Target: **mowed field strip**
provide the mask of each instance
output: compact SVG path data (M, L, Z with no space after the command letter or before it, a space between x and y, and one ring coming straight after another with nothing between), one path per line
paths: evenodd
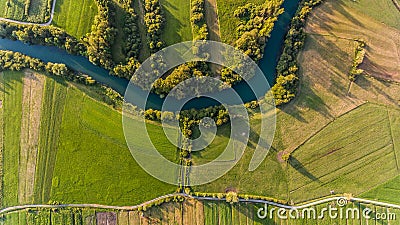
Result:
M22 111L21 138L20 163L19 170L19 203L21 204L32 203L34 191L34 186L37 154L39 139L42 103L42 96L43 94L45 77L43 75L39 75L29 71L27 71L23 80L24 85L23 86Z
M0 96L2 101L3 124L2 131L2 156L5 162L1 165L3 174L2 203L3 207L13 206L23 204L38 204L53 201L72 203L100 203L112 205L123 205L138 204L165 194L175 192L175 187L161 182L147 174L135 161L126 145L121 123L122 117L119 112L93 98L101 99L96 90L81 86L91 97L76 87L57 77L46 77L28 71L27 73L21 72L2 72ZM154 122L148 125L153 142L164 156L172 160L176 160L177 155L175 146L171 145L163 133L163 128ZM10 224L17 224L18 218L13 214ZM155 191L149 192L147 187L157 187ZM140 147L140 141L144 137L138 137L138 143Z
M165 18L165 25L161 37L166 43L168 45L170 45L186 41L192 41L192 33L190 21L190 0L161 0L160 2L162 6L163 11Z
M80 1L72 0L57 0L55 8L54 18L52 24L58 27L65 29L67 33L79 39L91 31L91 27L93 23L95 15L97 14L97 6L94 0L84 0Z

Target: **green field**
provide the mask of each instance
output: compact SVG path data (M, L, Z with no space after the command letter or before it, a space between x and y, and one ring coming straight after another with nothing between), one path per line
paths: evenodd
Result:
M28 198L27 202L44 203L55 201L69 203L95 203L117 205L128 205L137 204L174 191L176 187L161 182L147 174L135 161L126 145L123 133L120 113L86 95L79 89L61 79L46 77L44 85L43 96L40 117L40 126L37 158L34 185L34 193L33 200ZM26 107L22 97L22 93L24 89L23 72L3 72L1 95L3 100L2 110L4 121L4 128L2 137L4 148L2 149L4 161L3 168L3 206L19 205L19 192L23 194L25 189L19 189L19 180L24 181L25 173L21 173L21 168L28 166L26 160L20 161L21 129L22 108ZM161 127L155 124L148 124L148 129L155 145L166 158L177 161L176 148L169 143L164 135ZM86 89L88 94L95 95L96 91L80 86L81 88ZM31 94L40 90L31 89Z
M246 171L254 149L249 146L242 160L229 172L219 179L209 184L194 189L205 192L223 192L227 189L235 188L239 193L263 195L299 202L329 194L332 189L337 193L348 192L359 195L389 180L398 175L398 157L400 134L398 126L399 110L398 104L400 85L367 77L360 77L351 87L348 77L356 42L351 39L352 34L355 38L361 33L368 34L369 45L374 52L383 52L377 39L386 42L385 36L371 38L373 33L350 30L337 21L347 20L355 23L345 12L362 17L355 13L355 9L345 6L344 10L336 12L333 18L328 17L329 9L340 4L339 2L329 2L317 8L318 15L313 15L306 30L313 34L308 34L303 51L299 56L300 70L300 91L296 99L289 104L278 109L277 118L277 127L273 147L262 167L253 172ZM210 147L193 154L194 164L202 164L216 158L225 147L228 140L228 129L223 127ZM277 159L282 151L295 152L289 166L282 163ZM367 20L374 28L384 31L386 26L364 17L362 23L366 28ZM392 71L380 65L395 66L395 58L387 57L387 63L376 66L374 70ZM319 14L327 16L326 22L316 23ZM252 127L257 127L257 112L252 119ZM363 65L367 73L374 69ZM375 103L360 106L368 101ZM221 18L221 4L219 3L219 13ZM337 35L329 35L329 32L337 32ZM255 129L253 133L257 135L260 132ZM254 146L254 140L249 144Z
M40 23L44 23L50 21L50 15L52 4L52 0L31 0L27 1L23 0L0 0L0 17L6 18L19 21L25 22ZM28 1L29 5L26 4Z
M388 111L386 107L372 104L366 104L337 119L295 151L291 159L288 166L290 194L290 199L294 200L298 202L326 195L332 190L338 193L350 193L358 195L380 184L399 174L396 158L400 152L400 148L394 147L398 140L393 139L391 133L393 129L397 129L395 125L390 123L388 116Z
M91 31L91 27L95 16L97 13L97 8L96 4L94 0L85 0L81 1L69 0L57 0L55 10L54 17L52 25L65 29L67 33L79 39Z
M373 189L360 195L360 196L364 198L382 201L396 204L400 204L400 176L398 176L393 179L389 181L386 183L384 183Z
M391 0L369 0L355 1L341 0L339 5L342 5L353 8L357 10L363 14L368 16L380 22L382 22L389 26L391 26L395 28L400 29L400 12L396 8L394 4ZM344 9L339 7L339 10L344 10Z
M171 45L185 41L190 41L193 39L192 34L190 20L190 0L160 0L164 15L166 21L161 38L165 41L167 45Z
M3 124L2 129L3 143L2 147L3 159L3 180L2 193L3 199L2 206L9 206L18 205L18 176L15 175L19 173L19 160L20 138L21 128L22 106L22 86L23 88L22 80L23 74L16 72L3 72L1 81L2 83L1 98L3 102L2 110L3 114Z
M258 136L260 128L260 119L256 116L251 119L251 126L252 130L250 134L250 141L248 146L239 162L230 171L220 178L210 183L193 188L197 191L204 192L224 192L228 189L232 188L236 190L240 193L247 193L256 194L273 197L280 199L287 199L287 182L286 173L280 162L278 162L276 150L271 149L263 163L254 171L250 172L248 170L249 163L253 156L258 139ZM223 126L218 132L216 137L210 146L201 151L193 153L193 160L196 165L204 164L218 157L226 147L229 137L230 128L227 126Z
M248 3L252 3L258 5L260 5L266 1L262 0L253 0L249 1L243 0L217 0L218 14L220 23L220 27L221 37L222 42L229 44L232 44L237 40L236 29L238 27L240 20L234 16L234 12L238 7L246 5Z

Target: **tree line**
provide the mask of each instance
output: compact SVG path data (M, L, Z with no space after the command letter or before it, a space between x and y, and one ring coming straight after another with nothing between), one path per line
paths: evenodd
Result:
M141 45L141 40L139 35L138 20L137 16L134 10L133 5L134 4L133 0L119 0L119 2L124 10L125 10L127 14L125 18L123 32L125 37L125 41L124 52L126 58L124 63L121 63L115 66L111 72L114 75L128 79L132 77L134 73L140 66L138 59L140 51Z
M209 35L208 28L206 23L205 14L205 0L192 0L191 3L191 18L190 18L192 29L193 35L193 39L196 40L207 40Z
M297 61L297 57L299 53L303 47L306 35L304 29L307 17L313 8L322 2L322 0L302 0L297 11L291 22L290 28L286 36L285 40L282 54L278 62L276 70L277 70L277 76L275 85L271 89L273 95L275 99L276 105L281 105L290 102L295 96L297 91L298 71L299 66Z
M160 37L165 20L162 12L160 0L144 0L144 9L145 11L144 20L147 30L147 35L149 43L149 47L152 52L156 52L161 49L164 45L164 43Z
M265 46L276 21L279 15L283 13L283 9L281 7L283 0L269 0L260 5L256 5L252 3L248 3L245 5L237 8L234 12L234 16L241 21L236 29L237 39L234 44L236 48L240 50L251 58L256 62L262 59ZM231 86L236 84L242 81L242 77L228 68L221 69L221 80ZM241 65L237 66L241 68Z
M90 33L85 36L82 40L87 47L87 56L90 62L103 67L108 70L112 70L114 66L114 63L112 58L111 49L112 44L115 40L116 30L112 24L112 20L114 16L114 12L110 9L112 6L111 1L107 0L95 0L98 7L98 14L95 16L93 25Z
M354 82L358 76L362 74L364 71L364 70L359 68L363 61L365 56L365 50L364 48L366 44L363 40L356 40L357 44L355 50L354 56L351 69L349 75L349 77L350 81Z
M61 29L53 26L26 25L22 25L3 21L0 21L0 38L7 38L13 40L18 40L30 44L42 45L49 46L55 46L65 50L71 54L76 54L84 55L86 52L86 46L78 40Z
M0 70L5 70L20 71L24 69L31 69L37 71L47 72L48 74L57 76L61 76L69 80L80 82L85 84L90 85L94 84L95 82L90 76L72 71L65 64L48 62L48 64L38 59L16 52L0 50Z

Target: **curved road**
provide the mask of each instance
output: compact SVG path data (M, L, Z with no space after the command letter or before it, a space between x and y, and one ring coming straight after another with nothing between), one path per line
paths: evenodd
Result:
M26 22L19 21L5 18L1 18L0 16L0 21L3 21L15 23L23 25L32 25L47 26L51 24L53 19L55 9L56 1L57 0L53 0L53 1L50 17L49 21L45 23L40 24L36 23Z
M0 211L0 215L22 210L26 209L39 208L44 209L49 208L66 208L68 207L85 208L112 209L113 210L135 210L143 206L148 205L157 201L160 200L171 197L179 196L192 199L203 200L222 201L226 201L225 198L202 197L194 196L189 195L180 193L172 194L165 195L135 206L112 206L96 204L72 204L50 205L26 205L16 206L5 208ZM352 197L348 198L345 196L335 196L333 197L329 197L322 199L299 205L295 206L287 205L270 201L263 200L247 199L239 199L239 202L243 202L258 203L266 204L277 207L287 209L297 210L310 207L321 204L339 200L344 199L351 201L354 201L366 204L372 204L378 206L400 209L400 205L393 204L370 200L359 198L354 198Z

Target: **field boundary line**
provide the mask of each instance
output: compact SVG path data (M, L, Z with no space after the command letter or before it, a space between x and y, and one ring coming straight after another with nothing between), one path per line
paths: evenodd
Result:
M295 152L301 147L305 144L316 135L319 133L328 126L339 118L346 115L351 112L359 108L364 105L369 104L375 104L373 103L368 102L364 102L359 105L358 105L352 109L336 117L335 117L330 121L322 127L312 134L310 136L294 149L289 151L291 154Z
M392 2L393 2L395 6L398 10L400 13L400 5L397 0L392 0Z
M22 25L32 25L47 26L51 25L51 24L53 20L56 3L56 0L53 0L52 6L50 14L50 18L48 22L43 23L39 23L25 22L11 19L0 17L0 21L10 22L12 23L16 23Z
M386 107L386 109L388 120L390 132L391 139L393 147L393 151L395 159L397 170L398 171L399 171L398 158L398 157L396 153L396 146L395 141L393 137L393 132L392 127L391 118L388 107Z

